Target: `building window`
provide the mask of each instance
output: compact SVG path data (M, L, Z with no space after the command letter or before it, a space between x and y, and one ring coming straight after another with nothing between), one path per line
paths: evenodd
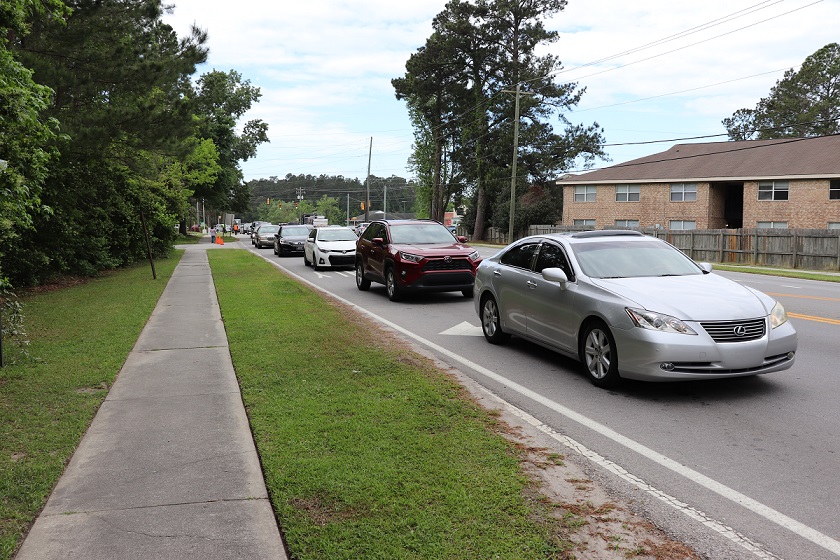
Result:
M575 202L596 202L596 186L575 186L574 199Z
M788 222L784 221L758 221L757 224L757 228L762 229L788 229Z
M759 181L758 200L772 200L776 201L783 200L788 200L788 194L789 186L787 181Z
M669 223L669 228L672 230L696 230L696 221L690 220L671 220Z
M640 223L639 220L615 220L615 226L621 227L632 228L638 228Z
M677 183L670 186L670 198L671 202L679 202L696 201L697 195L697 184L693 183Z
M575 219L573 223L574 223L574 226L593 227L595 227L596 223L596 219Z
M615 185L616 193L615 198L616 202L640 202L640 185Z
M828 229L836 230L840 230L840 222L829 222L828 225Z
M829 188L829 200L840 200L840 180L831 180Z

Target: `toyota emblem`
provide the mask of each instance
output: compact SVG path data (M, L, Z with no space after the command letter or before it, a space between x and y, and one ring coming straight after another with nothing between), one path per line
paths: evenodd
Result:
M734 327L733 331L736 336L741 337L745 336L746 334L746 329L743 325L739 325L735 327Z

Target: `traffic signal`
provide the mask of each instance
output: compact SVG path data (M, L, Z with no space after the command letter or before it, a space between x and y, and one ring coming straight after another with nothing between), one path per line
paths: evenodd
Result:
M270 205L271 203L271 199L272 198L268 197L266 199L266 205Z
M365 203L363 200L360 204L361 209L364 210L365 208Z
M278 204L278 208L282 209L282 202L279 202Z

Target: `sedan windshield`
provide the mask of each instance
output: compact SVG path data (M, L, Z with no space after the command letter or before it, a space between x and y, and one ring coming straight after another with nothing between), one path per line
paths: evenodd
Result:
M276 226L260 226L258 230L259 233L263 235L273 233L277 233L280 227Z
M307 236L309 233L309 229L305 226L294 226L290 227L283 227L282 230L281 235L285 237L294 236Z
M392 243L405 244L428 244L445 243L450 244L455 242L455 239L451 232L442 225L437 223L430 223L426 224L416 224L392 225L390 229Z
M321 229L318 233L318 240L325 241L357 241L357 236L350 229Z
M572 248L581 268L586 275L595 278L620 278L662 276L674 276L702 274L702 270L680 251L663 242L652 240L631 242L623 241L598 242L574 244Z

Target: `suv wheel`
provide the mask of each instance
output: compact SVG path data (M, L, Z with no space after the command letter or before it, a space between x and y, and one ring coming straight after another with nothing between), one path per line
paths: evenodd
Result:
M363 264L361 260L357 260L355 270L356 284L358 289L362 291L366 291L370 289L371 284L370 280L364 277L364 269Z
M395 271L393 265L387 269L385 277L386 283L386 287L388 296L391 301L398 301L401 299L402 295L398 285Z

